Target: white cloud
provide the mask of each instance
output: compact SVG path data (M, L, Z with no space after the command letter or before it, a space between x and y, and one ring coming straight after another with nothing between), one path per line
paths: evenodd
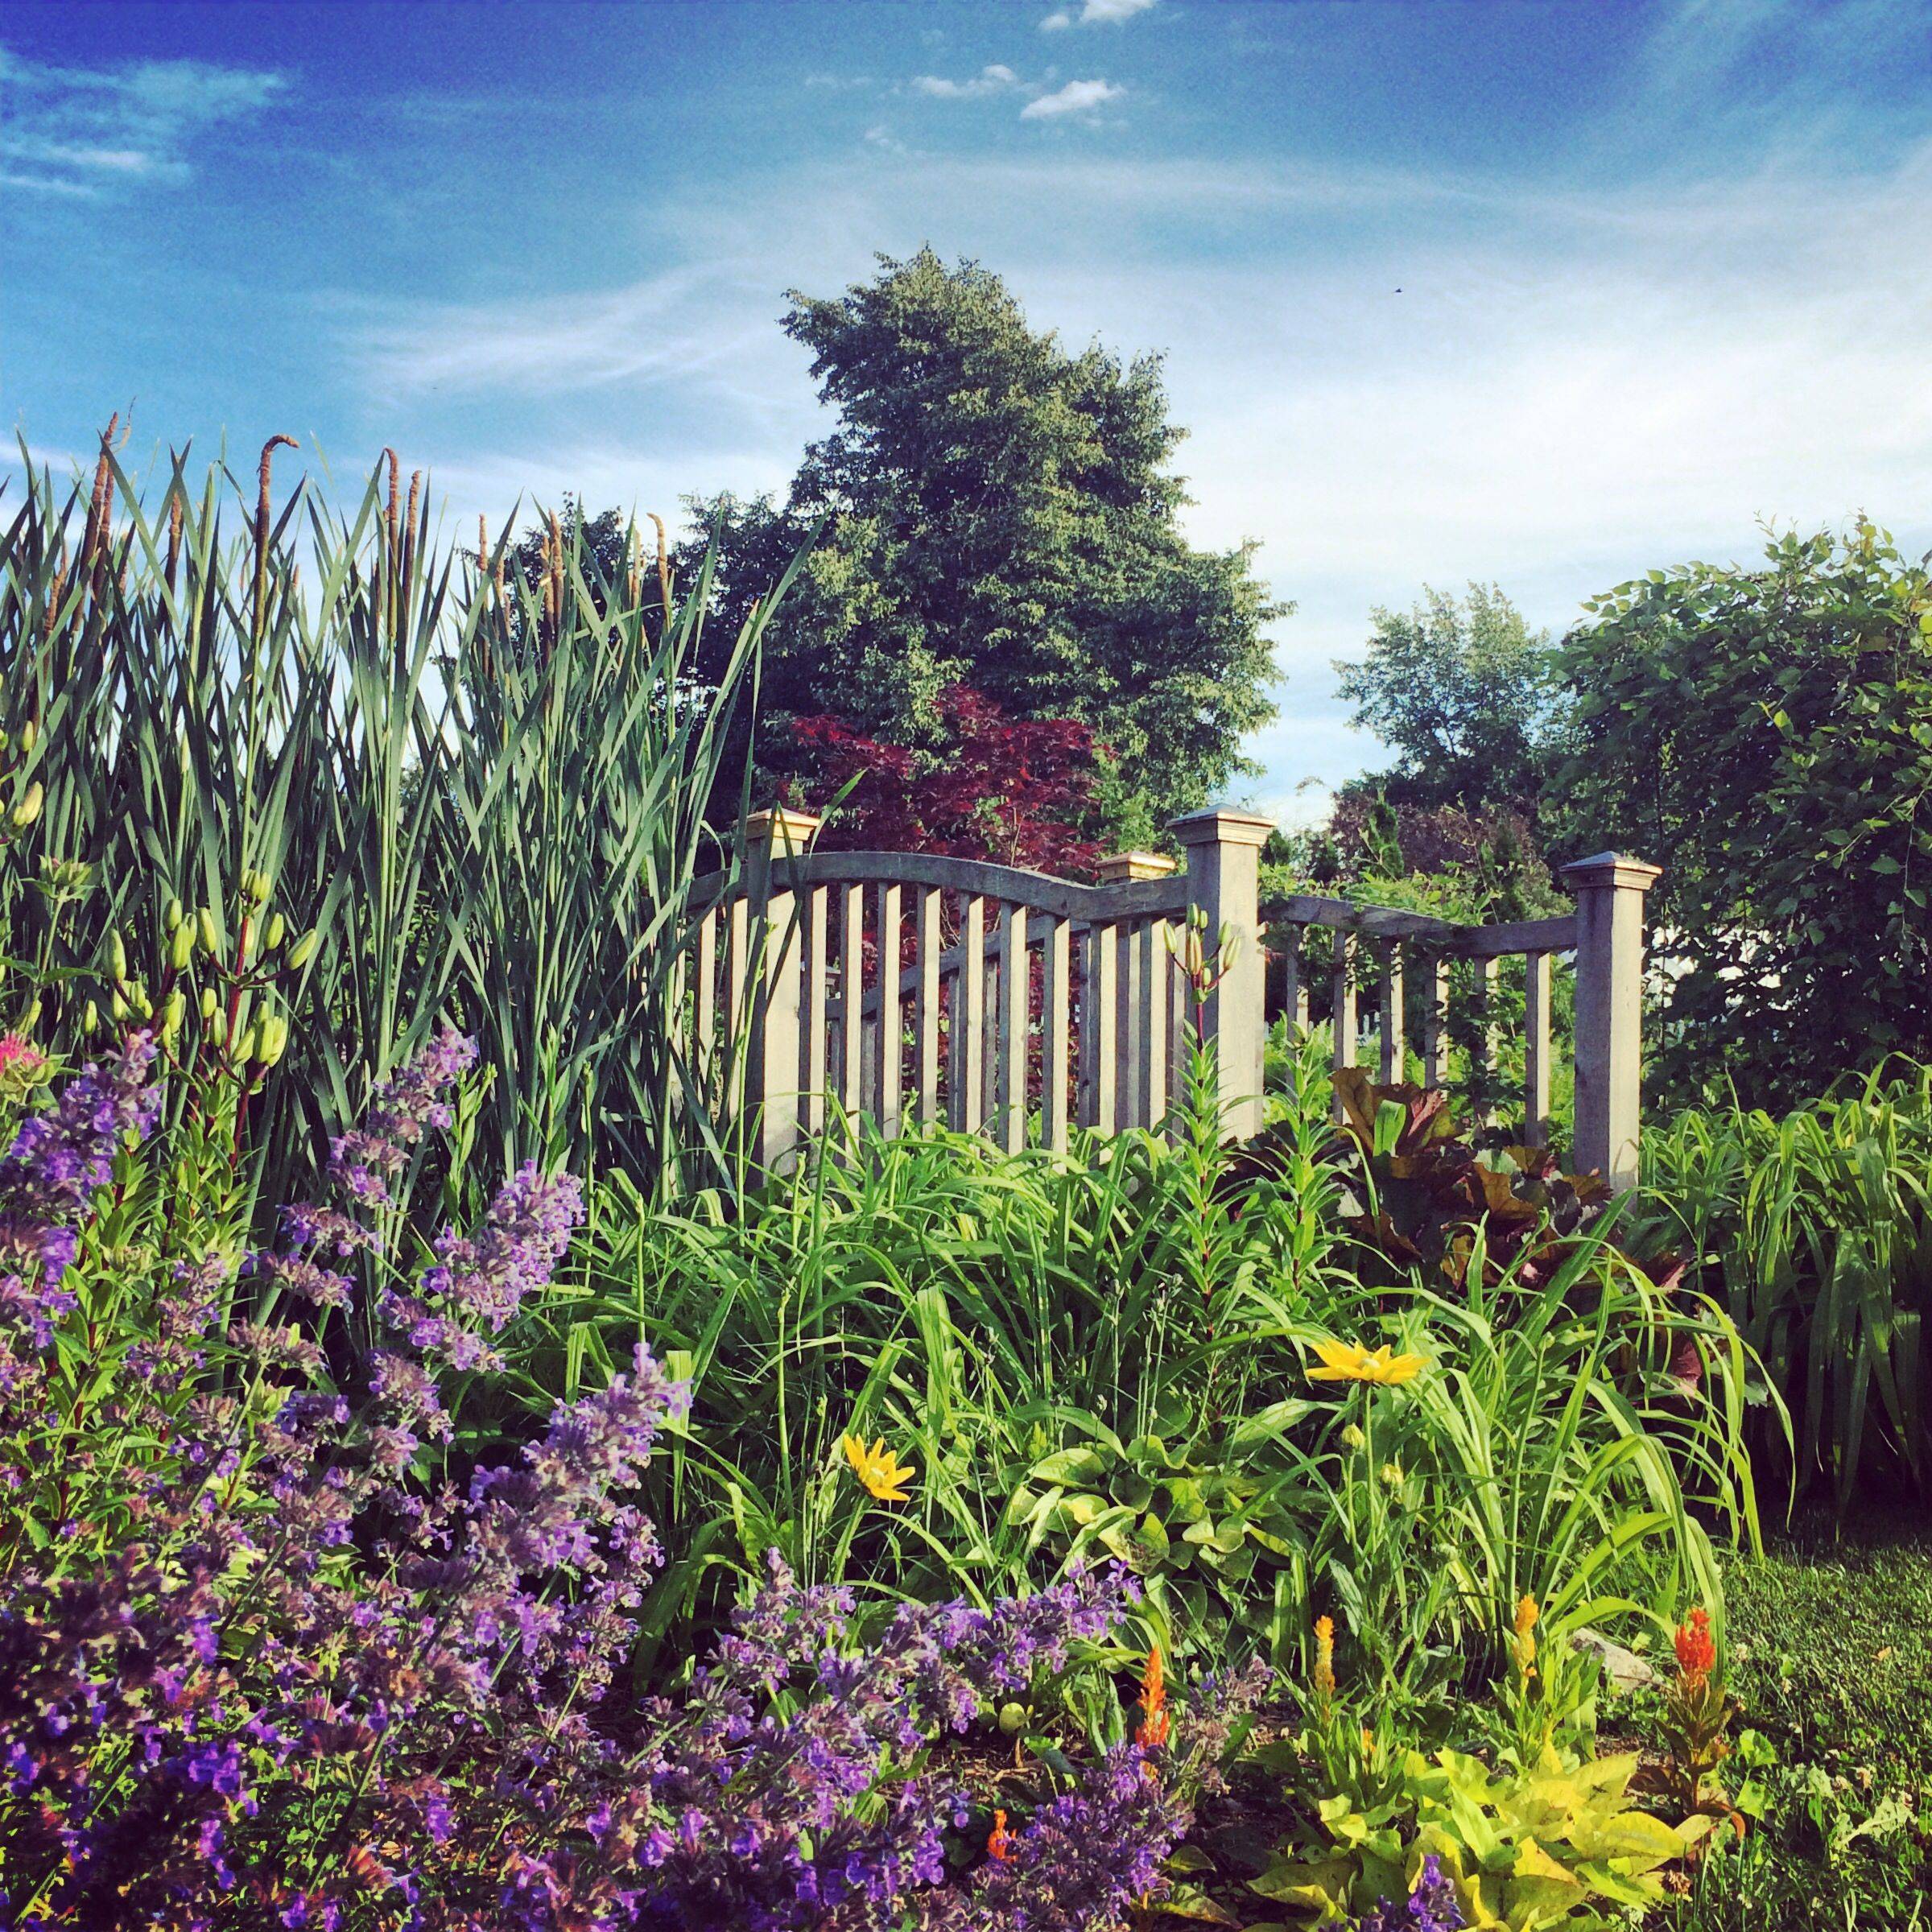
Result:
M259 117L285 92L287 83L279 73L187 60L139 62L117 68L61 67L28 62L0 51L0 162L10 163L4 177L11 186L56 194L96 194L111 183L180 184L192 177L188 153L196 138L217 127Z
M1117 24L1150 9L1155 0L1084 0L1077 14L1067 7L1060 7L1044 18L1040 23L1042 31L1059 31L1076 26Z
M1071 114L1087 114L1124 96L1127 89L1100 79L1069 81L1055 91L1034 97L1022 110L1020 118L1026 120L1060 118Z
M999 63L986 65L977 76L963 81L930 75L918 76L910 84L914 92L936 98L970 98L1010 90L1019 85L1018 75L1009 68Z

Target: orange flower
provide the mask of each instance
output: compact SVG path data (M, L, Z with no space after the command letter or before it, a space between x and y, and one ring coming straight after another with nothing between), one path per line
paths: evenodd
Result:
M986 1848L988 1856L993 1860L1004 1862L1009 1858L1012 1835L1007 1829L1007 1813L1002 1809L995 1809L993 1828L989 1836Z
M1332 1700L1337 1686L1333 1667L1334 1627L1332 1616L1324 1616L1316 1620L1315 1629L1317 1645L1317 1656L1314 1676L1317 1694L1324 1704Z
M1141 1700L1141 1718L1137 1734L1137 1741L1144 1749L1165 1745L1169 1738L1170 1720L1167 1706L1162 1654L1158 1644L1150 1648L1142 1681Z
M1532 1672L1538 1652L1534 1631L1541 1613L1533 1594L1525 1593L1517 1604L1515 1617L1515 1652L1517 1662L1525 1678Z
M1707 1678L1715 1667L1716 1657L1707 1614L1701 1607L1692 1611L1688 1625L1680 1627L1675 1633L1674 1645L1680 1670L1686 1679L1695 1682Z

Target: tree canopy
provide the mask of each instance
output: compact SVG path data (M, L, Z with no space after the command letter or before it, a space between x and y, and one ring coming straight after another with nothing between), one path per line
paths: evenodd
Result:
M1766 1103L1798 1097L1896 1051L1932 1054L1932 581L1926 564L1904 559L1885 533L1861 519L1848 533L1774 537L1755 569L1690 564L1625 584L1587 607L1592 617L1566 641L1561 667L1573 695L1574 752L1556 778L1566 821L1665 868L1649 907L1670 987L1657 1064L1682 1081L1718 1057L1748 1098Z
M813 353L812 375L837 423L808 449L785 500L717 498L691 505L701 530L684 551L687 568L713 527L719 535L717 636L735 635L737 608L769 586L803 544L814 543L808 562L770 634L762 681L767 712L838 715L877 736L938 754L949 741L943 691L967 685L1016 718L1071 717L1088 725L1114 765L1121 811L1157 820L1220 791L1242 770L1241 736L1270 717L1271 654L1262 627L1282 613L1253 573L1252 545L1219 551L1193 547L1180 531L1184 487L1167 467L1183 433L1170 423L1158 357L1123 362L1096 345L1071 353L1052 332L1034 330L1000 278L970 262L950 268L928 249L832 299L794 294L782 326Z
M1365 657L1358 663L1337 663L1339 696L1355 707L1352 723L1373 733L1397 753L1393 768L1360 782L1410 807L1473 809L1521 804L1536 796L1551 743L1554 650L1547 632L1533 631L1499 588L1471 582L1464 598L1424 586L1422 601L1406 613L1377 607Z

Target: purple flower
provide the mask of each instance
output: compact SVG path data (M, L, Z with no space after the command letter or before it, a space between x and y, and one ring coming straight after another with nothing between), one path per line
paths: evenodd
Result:
M1461 1932L1467 1924L1452 1880L1443 1872L1438 1855L1426 1855L1414 1889L1406 1899L1398 1901L1382 1897L1357 1923L1357 1932Z

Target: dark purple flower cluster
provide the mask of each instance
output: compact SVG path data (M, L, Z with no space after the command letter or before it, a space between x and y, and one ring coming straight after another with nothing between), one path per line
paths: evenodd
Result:
M151 1127L159 1105L159 1089L147 1080L157 1048L151 1032L134 1032L105 1066L90 1063L67 1086L52 1108L24 1121L0 1165L0 1327L24 1329L35 1349L48 1345L53 1322L74 1306L74 1298L60 1284L76 1252L79 1226L91 1210L93 1195L111 1179L114 1157L128 1137L143 1138Z
M515 1175L473 1235L444 1234L432 1267L378 1307L384 1335L359 1406L338 1394L302 1307L215 1335L228 1276L216 1263L155 1269L161 1323L120 1358L134 1389L96 1410L101 1426L131 1417L126 1505L80 1542L0 1533L12 1566L0 1620L0 1897L22 1927L336 1928L375 1932L585 1932L594 1927L883 1932L910 1924L1010 1932L1096 1931L1159 1885L1158 1862L1186 1823L1165 1750L1124 1745L1044 1804L990 1858L960 1840L973 1810L931 1748L1116 1625L1135 1593L1125 1572L1084 1573L1022 1601L905 1605L878 1626L840 1589L801 1587L780 1561L681 1697L640 1701L623 1687L640 1606L659 1550L632 1497L659 1434L687 1399L644 1348L604 1389L555 1407L539 1440L460 1484L424 1479L423 1437L448 1435L439 1378L464 1358L451 1338L497 1328L551 1277L581 1208L576 1183ZM290 1249L256 1278L299 1290L295 1265L374 1246L362 1214L385 1204L408 1147L446 1113L445 1091L471 1049L448 1035L386 1090L370 1123L336 1144L341 1207L291 1216ZM50 1204L44 1149L85 1142L80 1111L61 1112L0 1174L0 1216ZM152 1119L139 1066L94 1080L85 1117L118 1136ZM69 1426L42 1378L43 1440ZM171 1406L140 1408L160 1371ZM5 1445L8 1456L31 1455L31 1427Z
M1425 1856L1414 1887L1406 1899L1397 1901L1384 1897L1357 1922L1357 1932L1462 1932L1467 1923L1453 1882L1442 1869L1439 1856L1433 1853Z

